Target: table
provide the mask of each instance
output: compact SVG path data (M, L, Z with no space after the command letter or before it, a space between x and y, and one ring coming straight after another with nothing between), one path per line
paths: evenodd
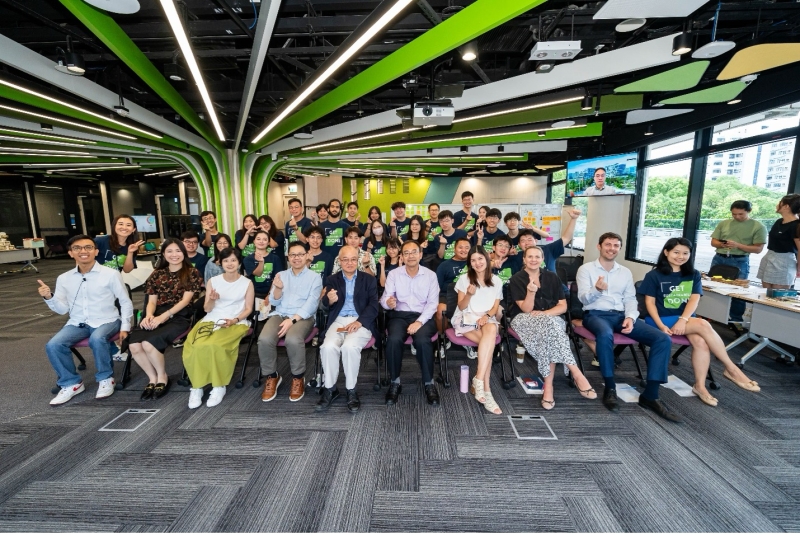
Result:
M137 263L138 267L130 272L128 273L122 273L122 277L125 284L129 286L131 290L133 290L143 285L154 270L152 266L148 261L143 263Z
M38 274L38 269L32 264L32 260L35 258L33 249L14 249L16 250L0 251L0 264L21 262L25 262L25 264L19 271L21 272L29 268L33 269Z

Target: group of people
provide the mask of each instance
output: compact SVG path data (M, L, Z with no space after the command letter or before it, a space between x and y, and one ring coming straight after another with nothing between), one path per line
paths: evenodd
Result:
M329 311L327 325L319 326L324 385L315 410L326 411L340 395L336 386L340 365L344 369L348 410L358 412L360 403L356 387L362 350L383 335L390 378L385 404L396 404L401 393L401 365L405 345L410 344L420 367L428 404L441 403L434 380L435 339L449 321L456 334L478 346L469 356L479 359L469 392L492 414L502 413L490 390L491 364L501 317L505 313L522 349L535 359L544 382L543 409L554 409L553 373L558 362L568 368L582 397L598 398L573 356L563 316L567 309L565 288L555 273L555 262L571 239L580 210L569 210L561 237L538 247L536 237L549 237L542 229L524 228L518 213L506 213L507 234L496 229L502 213L490 207L472 213L472 193L462 195L464 209L455 214L432 203L429 220L405 216L405 204L395 203L390 224L385 224L377 206L370 209L367 223L359 223L357 203L347 205L348 216L341 220L341 203L334 199L324 207L325 220L315 223L303 216L302 201L289 201L290 218L282 234L269 216L247 216L233 238L218 231L214 212L202 212L203 232L163 241L159 262L145 284L146 304L139 326L131 326L132 304L119 273L135 269L138 245L135 222L128 216L117 216L111 237L74 236L67 246L77 268L59 276L54 294L41 280L39 292L53 311L71 316L66 326L46 345L47 355L57 373L60 391L50 404L61 405L84 390L68 348L88 336L97 367L98 399L115 391L111 362L116 346L109 340L126 340L131 355L149 378L141 399L159 399L170 390L163 354L168 345L184 336L183 361L192 386L188 407L200 407L206 384L212 386L206 405L219 405L231 380L241 339L253 329L254 310L266 321L257 340L261 375L266 379L261 401L273 401L283 380L277 371L277 345L283 338L291 369L290 402L304 398L305 350L320 305ZM651 347L646 386L638 404L671 421L681 420L659 400L659 386L666 382L672 335L686 335L693 345L694 394L710 406L718 402L704 387L711 352L725 365L725 376L743 389L757 392L760 387L730 361L721 339L708 322L693 315L702 292L699 275L691 263L692 243L684 238L670 238L638 291L645 296L647 318L640 319L632 273L615 261L622 247L622 237L606 232L597 243L599 258L580 267L577 276L577 296L584 309L583 325L596 337L595 349L604 383L603 404L612 411L618 408L614 375L613 334L619 332ZM771 230L768 249L782 255L781 246L800 245L800 195L789 195L776 208L782 217ZM713 238L730 250L749 250L742 233L720 228ZM385 334L377 331L379 308L386 310ZM452 315L446 314L449 294L457 301ZM206 314L192 326L192 316Z

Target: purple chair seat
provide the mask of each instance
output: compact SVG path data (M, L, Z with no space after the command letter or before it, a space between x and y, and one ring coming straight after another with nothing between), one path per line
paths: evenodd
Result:
M687 337L683 335L672 335L671 338L672 343L676 345L683 346L691 346L691 343Z
M376 340L373 335L363 348L364 349L370 349L374 347L375 347L376 341Z
M88 337L70 346L73 348L84 348L89 347L89 339ZM119 332L116 332L109 340L109 342L114 342L119 340Z
M413 339L410 335L403 344L408 345L413 343ZM431 342L436 342L438 338L438 332L431 337Z
M613 341L614 345L634 345L638 343L636 341L620 333L614 333L614 339ZM588 329L581 325L579 326L573 326L574 332L579 336L585 339L592 340L592 341L596 340L595 336Z
M307 336L304 341L306 344L310 342L319 332L318 328L317 327L313 327ZM277 344L278 347L285 347L285 340L284 338L280 338Z
M519 335L510 327L509 327L507 333L518 341L521 341L521 339Z
M466 346L471 347L478 347L478 344L465 337L458 336L453 328L448 328L445 332L448 339L454 344L464 347ZM500 345L501 340L499 333L496 337L495 345Z

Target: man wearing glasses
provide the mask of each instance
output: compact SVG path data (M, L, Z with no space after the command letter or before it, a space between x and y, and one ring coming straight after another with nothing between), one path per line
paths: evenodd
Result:
M361 351L373 335L377 338L376 323L378 312L377 282L374 276L358 271L359 248L347 245L340 249L338 259L342 271L327 277L324 291L323 304L330 307L327 329L320 350L324 376L324 387L315 409L319 411L327 410L340 393L336 385L339 373L339 363L340 357L345 373L348 409L352 414L360 409L360 400L355 388L361 360Z
M439 293L438 281L435 273L427 268L420 266L421 254L420 246L415 241L407 241L402 245L401 252L404 265L391 271L386 280L385 291L381 300L381 305L388 310L386 354L390 377L392 381L386 396L386 405L395 405L401 391L400 376L404 344L407 337L411 336L421 370L427 402L431 405L439 405L439 396L433 379L434 361L434 347L431 339L437 331L434 316L437 310Z
M202 277L204 277L206 264L209 262L209 256L198 254L198 246L200 242L198 233L195 231L186 231L181 236L182 241L185 247L186 247L188 259Z
M277 344L280 338L284 337L292 375L292 380L289 397L290 402L299 401L304 395L304 376L306 364L305 339L313 327L322 287L322 281L319 275L307 267L307 253L304 245L299 242L293 242L289 245L288 254L290 268L275 275L269 297L269 303L275 307L262 330L258 340L258 347L261 369L266 381L261 400L267 402L275 398L282 379L277 372Z
M46 354L58 376L57 383L61 390L49 404L61 405L85 390L81 377L77 372L70 347L87 337L95 360L96 372L95 377L98 383L97 399L106 398L113 394L115 387L109 341L118 332L121 342L130 332L133 307L120 273L116 270L103 266L96 262L97 251L92 237L85 235L71 237L68 243L68 254L76 261L77 267L57 277L55 293L40 279L38 291L50 309L59 314L69 314L69 321L46 345ZM115 300L119 300L120 310L115 307Z

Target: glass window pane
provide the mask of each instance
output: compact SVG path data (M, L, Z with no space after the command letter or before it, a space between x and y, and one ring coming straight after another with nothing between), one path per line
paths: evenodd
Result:
M694 148L694 133L691 133L659 142L648 146L646 158L649 160L661 158L690 151Z
M566 182L561 182L560 184L551 184L551 203L558 204L563 204L565 199L566 191Z
M577 220L574 232L574 237L572 243L573 248L583 250L585 250L585 243L588 208L589 197L576 197L572 199L572 205L581 210L582 214Z
M663 244L671 237L682 236L688 192L688 186L691 163L690 159L645 168L641 216L637 227L638 239L634 259L655 263Z
M712 145L716 145L737 140L744 139L789 128L797 127L800 123L800 103L793 103L761 113L742 118L715 126L713 132Z
M753 207L750 217L762 222L768 230L778 217L775 213L775 208L779 200L787 193L791 166L796 140L792 138L711 155L706 170L700 225L697 237L695 267L703 272L710 268L715 251L710 242L712 233L721 220L730 219L730 205L737 200L749 200ZM749 258L749 279L756 282L759 263L767 251L766 246L761 254L751 254ZM715 173L718 169L714 164L718 161L725 162L720 173Z

